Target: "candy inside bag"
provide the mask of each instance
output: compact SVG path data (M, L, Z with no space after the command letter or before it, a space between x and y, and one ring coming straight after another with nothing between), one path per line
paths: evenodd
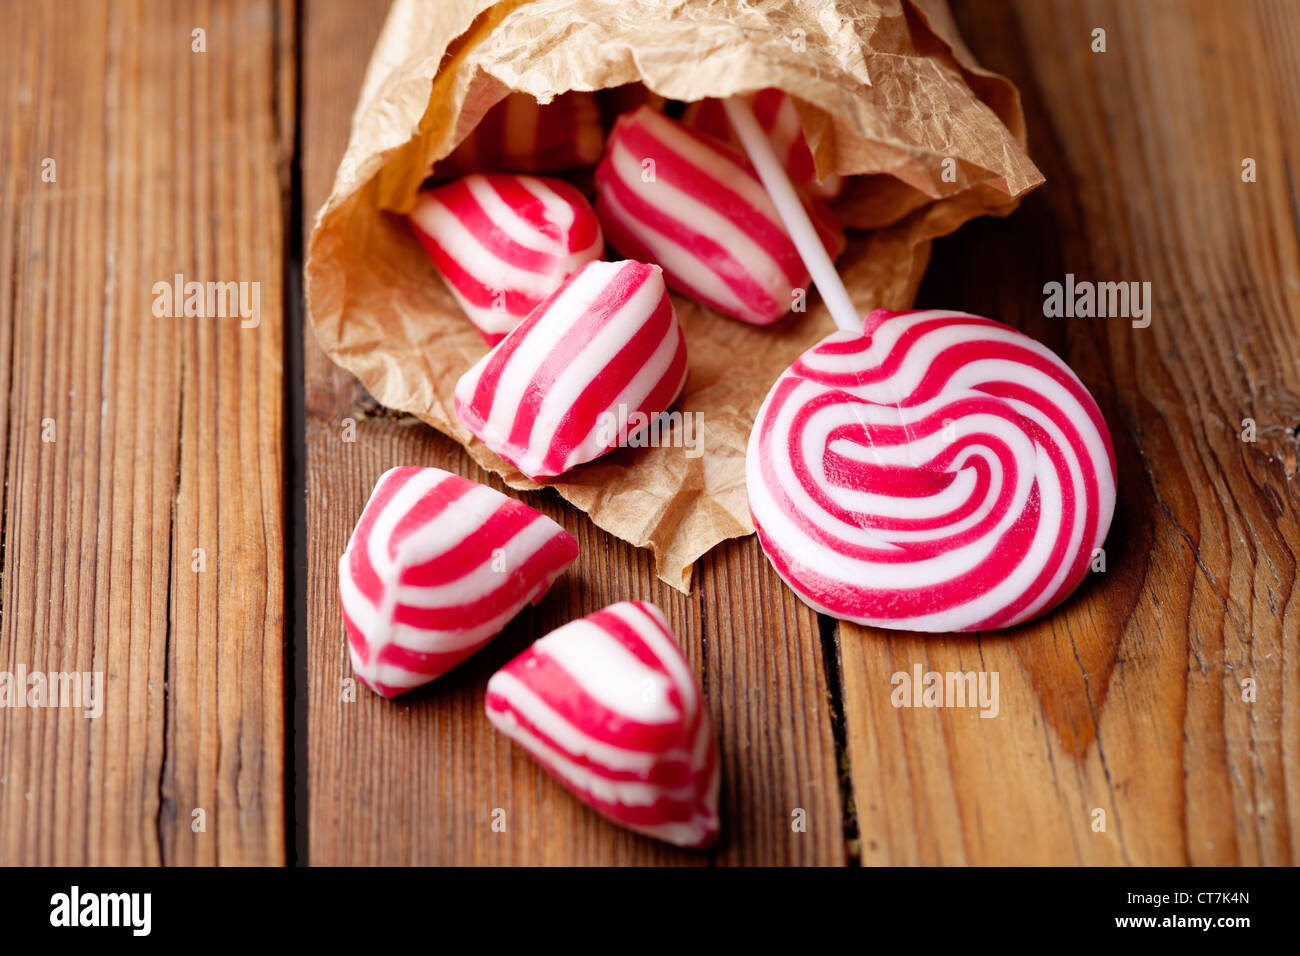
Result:
M957 35L945 5L937 0L865 0L844 8L831 33L813 5L773 8L736 1L603 3L595 0L536 0L528 4L396 1L377 46L354 117L350 144L309 241L306 288L312 322L325 353L358 376L379 403L412 414L461 442L478 462L518 489L537 485L481 443L455 418L452 395L456 380L486 352L486 344L434 270L405 221L432 166L449 155L508 93L530 96L547 110L566 92L594 93L604 126L625 107L612 99L645 96L686 103L773 88L791 96L821 179L834 172L846 178L834 209L851 234L838 266L859 310L909 307L928 260L930 241L978 215L1008 213L1042 178L1026 155L1019 98L1011 83L977 67ZM678 295L674 300L690 357L690 375L677 407L700 425L690 446L672 430L656 446L619 449L548 483L601 527L639 547L651 547L661 579L686 590L693 561L725 538L753 533L745 491L744 451L755 414L770 385L797 356L830 333L833 324L815 296L774 326L754 329ZM565 179L589 191L592 166L562 172Z

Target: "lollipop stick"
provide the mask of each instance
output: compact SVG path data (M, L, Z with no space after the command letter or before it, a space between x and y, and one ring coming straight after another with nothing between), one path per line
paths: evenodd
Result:
M837 327L843 331L861 334L863 324L844 286L783 166L776 156L768 139L755 118L748 102L736 95L722 100L729 120L768 192L773 203L823 299Z

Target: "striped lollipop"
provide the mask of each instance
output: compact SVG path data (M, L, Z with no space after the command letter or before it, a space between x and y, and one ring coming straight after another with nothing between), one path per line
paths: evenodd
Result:
M622 602L554 630L496 673L487 684L486 713L493 725L521 746L581 800L611 820L636 831L684 847L705 847L718 837L719 764L712 727L696 680L658 607L642 602Z
M687 374L685 342L658 266L629 261L587 263L460 379L455 390L455 409L459 418L490 448L535 480L554 476L602 454L649 427L651 421L670 407L682 390Z
M579 191L562 180L505 174L474 174L422 193L409 216L416 234L459 304L490 345L499 341L574 271L603 254L603 239L594 211Z
M493 489L435 468L399 467L384 473L377 484L339 562L340 594L353 667L358 678L384 697L392 697L429 682L452 668L490 640L528 603L536 603L577 555L577 542L554 521Z
M966 631L1011 626L1045 612L1066 598L1080 583L1109 528L1116 500L1115 460L1108 430L1096 403L1073 372L1045 346L998 322L958 312L937 310L897 313L879 310L867 317L863 333L835 332L801 357L775 384L759 411L746 458L750 507L764 551L783 578L810 606L838 618L868 625L924 631Z
M760 126L767 135L791 179L805 190L817 196L833 200L843 189L843 178L833 173L818 181L813 156L804 137L801 122L792 98L777 88L767 88L747 97ZM684 123L729 142L739 144L734 135L721 99L706 99L691 103L681 117Z
M433 175L438 178L449 178L475 172L556 172L594 165L600 157L605 142L598 101L593 93L576 91L562 94L543 107L528 93L511 93L491 108L451 155L434 165Z
M598 214L609 243L625 256L662 265L668 286L727 315L757 325L771 324L791 310L796 290L807 290L810 276L767 193L746 157L720 140L690 128L645 106L619 118L607 142L606 153L596 171ZM833 214L820 200L802 198L824 247L833 259L844 249L844 234Z

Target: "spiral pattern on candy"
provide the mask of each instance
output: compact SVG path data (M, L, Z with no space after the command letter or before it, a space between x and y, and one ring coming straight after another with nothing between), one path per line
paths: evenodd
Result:
M843 178L833 173L819 182L816 172L815 162L804 136L800 119L791 97L778 88L767 88L747 97L756 119L768 137L775 151L793 182L813 195L828 199L836 198L843 190ZM682 116L682 122L741 148L728 119L721 99L706 99L689 104Z
M507 174L473 174L420 194L409 218L419 240L459 304L490 346L497 343L582 265L601 257L605 245L595 213L579 191L563 180Z
M597 213L609 245L627 258L661 265L668 286L729 316L756 325L769 325L790 312L794 290L808 287L809 273L760 179L744 155L717 138L697 131L644 106L619 118L607 141L606 153L596 170ZM831 259L842 253L846 241L841 225L824 201L804 196L805 207Z
M1110 526L1116 499L1115 460L1109 432L1095 401L1069 367L1039 342L999 322L955 311L876 312L867 317L862 336L838 331L807 352L777 381L760 409L746 456L750 508L763 548L781 577L813 608L838 618L868 625L922 631L965 631L1011 626L1044 613L1067 597L1082 581Z
M379 479L339 562L340 597L354 672L366 685L385 697L394 697L434 679L457 665L493 638L525 605L539 601L555 579L577 556L577 542L551 519L496 490L439 469L404 466L391 469Z
M525 749L581 800L613 821L644 834L682 846L704 847L718 838L719 763L714 733L699 685L659 607L640 601L618 603L550 632L497 672L488 682L485 705L491 723Z
M684 337L658 266L631 261L596 261L583 266L458 381L454 397L456 415L486 445L535 480L556 476L595 458L637 435L677 399L687 378L687 358Z

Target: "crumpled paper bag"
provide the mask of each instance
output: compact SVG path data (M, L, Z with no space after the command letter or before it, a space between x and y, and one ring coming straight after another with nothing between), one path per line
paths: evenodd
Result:
M670 100L690 101L778 87L793 96L821 176L834 171L850 178L835 208L851 237L839 269L859 310L910 307L928 259L931 241L976 216L1007 214L1043 178L1028 157L1018 92L1007 80L979 68L960 40L944 0L768 0L396 0L368 67L347 150L310 237L305 287L316 334L328 356L355 374L382 405L409 412L462 443L476 460L516 489L540 488L477 441L454 416L452 394L456 380L486 348L439 278L403 219L432 163L448 155L496 102L512 91L527 92L543 103L568 90L600 90L636 83ZM834 329L828 314L814 295L806 310L765 329L748 326L674 295L687 343L691 374L677 408L701 421L698 447L619 449L548 483L607 531L654 553L660 578L687 591L693 562L721 540L751 533L743 461L753 418L770 386L794 358Z

